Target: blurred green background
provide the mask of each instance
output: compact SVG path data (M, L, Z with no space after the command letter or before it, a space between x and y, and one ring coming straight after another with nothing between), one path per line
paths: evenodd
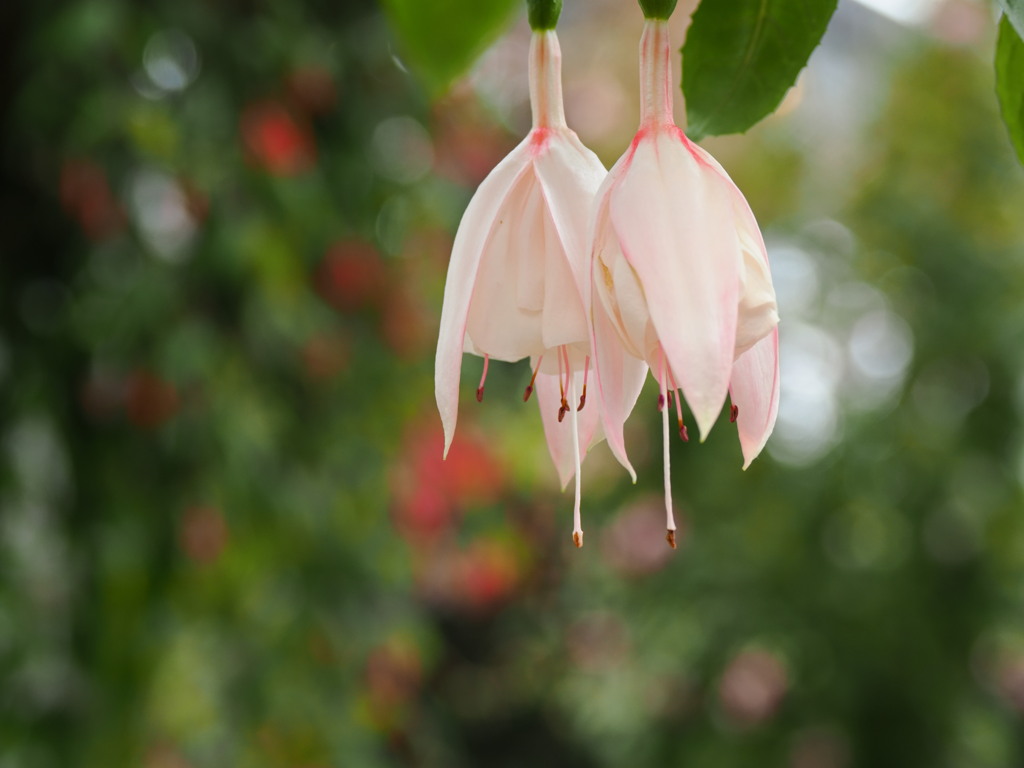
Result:
M0 768L107 767L675 766L827 768L1002 768L1024 765L1024 180L996 114L991 69L992 9L970 0L935 0L895 20L844 0L821 49L778 113L744 136L706 141L747 195L768 239L782 315L783 405L768 451L744 474L734 431L723 419L706 443L672 444L681 548L664 545L657 394L645 390L626 436L640 479L635 487L602 447L583 466L585 549L571 546L571 495L559 493L534 405L520 402L527 366L492 365L484 404L471 397L480 361L468 357L458 438L445 464L432 389L433 346L451 237L473 188L528 129L525 13L442 101L428 102L375 2L309 0L15 0L0 9ZM609 165L628 142L636 123L636 48L642 18L631 2L566 2L561 31L569 122Z

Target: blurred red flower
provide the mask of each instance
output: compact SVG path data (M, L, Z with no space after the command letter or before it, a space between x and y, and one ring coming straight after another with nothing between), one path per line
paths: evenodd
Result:
M476 101L461 100L456 96L451 96L435 110L432 123L435 145L436 169L439 176L473 187L479 184L498 163L518 143L506 133L496 128L493 120L483 113Z
M113 195L104 169L89 159L68 159L61 167L59 183L60 202L66 213L76 221L87 237L93 240L101 240L116 234L123 228L125 218L122 210Z
M473 608L482 609L493 605L509 596L519 584L522 570L519 559L508 545L498 540L477 540L472 543L468 549L460 553L456 561L456 585L460 590L461 601Z
M224 518L217 509L207 506L194 506L186 510L181 519L179 530L179 544L188 558L202 565L209 565L216 561L226 547L228 536L228 529Z
M316 275L318 292L338 310L346 313L377 306L383 298L387 284L387 270L376 248L367 242L359 240L344 240L335 243L328 249Z
M320 333L309 338L302 348L301 353L303 368L308 379L312 381L329 381L337 376L348 367L350 359L350 349L348 341L345 337L338 334Z
M500 465L486 444L471 434L461 434L453 443L446 460L442 459L443 436L438 425L426 429L414 427L405 442L405 452L398 465L393 484L396 525L404 537L417 542L424 538L433 538L452 523L464 507L493 503L500 495L503 483L503 475Z
M311 131L296 119L284 105L270 100L249 105L244 111L241 120L241 131L245 148L254 162L273 174L281 176L295 175L311 168L315 161L316 149Z
M137 426L145 428L155 428L160 426L173 416L179 405L179 394L174 385L161 379L148 370L136 370L129 376L125 396L125 407L129 420Z

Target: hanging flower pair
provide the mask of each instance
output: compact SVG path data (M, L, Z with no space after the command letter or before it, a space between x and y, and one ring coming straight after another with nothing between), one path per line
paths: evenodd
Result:
M609 172L566 124L562 101L560 48L555 31L561 0L530 0L531 39L529 74L533 126L529 134L483 181L469 204L456 235L446 283L435 369L436 397L445 432L445 454L451 444L457 419L462 353L469 352L485 358L477 398L481 400L490 359L513 362L530 357L532 376L523 400L535 391L550 452L564 487L575 476L573 541L582 547L580 464L590 446L604 438L618 460L636 481L625 447L623 425L636 403L649 368L658 383L663 430L667 541L675 547L669 457L669 411L674 398L679 435L688 440L680 399L685 397L703 440L730 396L730 420L737 423L745 469L762 449L776 421L779 388L776 302L764 243L748 203L720 165L707 152L690 142L672 118L671 54L667 22L676 0L640 0L646 19L640 46L641 119L631 146Z

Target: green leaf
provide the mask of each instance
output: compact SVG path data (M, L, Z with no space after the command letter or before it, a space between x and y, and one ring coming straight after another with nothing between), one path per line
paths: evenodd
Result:
M1014 28L1008 15L1004 15L1001 21L995 59L996 81L996 88L1003 118L1020 161L1024 164L1024 41Z
M1024 39L1024 0L999 0L1006 16L1012 24L1021 38Z
M703 0L694 15L683 51L683 89L687 105L688 133L693 140L708 135L744 132L777 108L820 40L836 7L837 0Z
M522 4L521 0L422 0L381 0L388 18L401 46L404 61L418 76L433 97L440 96L455 79L466 71L473 62L501 32L515 10Z

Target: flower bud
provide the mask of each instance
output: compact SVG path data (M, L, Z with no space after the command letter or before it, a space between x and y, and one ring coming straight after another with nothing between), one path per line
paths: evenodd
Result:
M555 29L562 9L562 0L528 0L528 17L531 28L536 31Z
M656 19L667 20L671 15L675 9L677 0L638 0L646 19Z

